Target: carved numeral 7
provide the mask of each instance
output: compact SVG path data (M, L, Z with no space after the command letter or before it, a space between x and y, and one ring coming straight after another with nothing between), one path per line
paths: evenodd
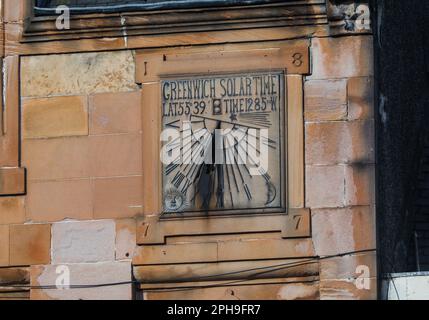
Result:
M295 229L298 230L300 226L300 223L302 219L302 216L300 215L294 215L293 218L296 223L295 225Z

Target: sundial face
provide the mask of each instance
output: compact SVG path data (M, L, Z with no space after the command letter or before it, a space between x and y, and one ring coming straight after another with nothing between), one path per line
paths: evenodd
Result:
M272 212L283 208L285 199L284 185L285 177L284 165L285 161L284 124L285 115L284 72L261 72L257 73L233 74L171 78L162 80L161 85L162 102L163 144L161 155L163 162L163 210L165 214L187 214Z

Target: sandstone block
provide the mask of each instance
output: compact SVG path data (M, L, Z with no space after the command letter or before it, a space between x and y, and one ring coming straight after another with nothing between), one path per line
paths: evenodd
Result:
M312 75L307 79L322 79L341 78L358 77L363 76L365 77L373 75L373 40L372 36L354 36L352 37L340 37L334 38L330 37L324 38L313 38L312 45L312 50L313 65Z
M320 299L323 300L377 300L377 282L376 278L369 278L371 279L366 279L369 283L369 289L362 289L356 286L356 280L336 280L320 281Z
M134 176L131 177L93 179L94 200L93 198L94 208L94 217L97 219L112 218L122 218L133 217L142 213L143 201L142 180L142 176Z
M142 136L139 132L135 134L107 135L103 136L91 136L89 141L90 147L90 159L91 177L97 177L126 176L135 175L142 175Z
M348 79L348 119L351 120L374 119L374 82L372 77L356 77Z
M24 57L22 60L21 70L22 82L22 97L40 97L68 95L85 95L94 93L109 92L132 91L139 89L135 82L135 65L134 56L132 51L113 51L111 52L64 54L33 56Z
M68 97L56 97L41 99L27 99L23 100L23 134L24 138L47 138L69 136L83 136L88 135L88 121L87 98L82 96L72 96Z
M9 226L5 225L0 225L0 267L9 265Z
M368 274L365 275L370 278L374 278L377 274L377 258L375 252L369 252L363 253L349 255L341 257L337 257L326 259L320 260L320 280L336 280L340 279L344 280L348 279L351 280L355 280L359 277L363 275L363 271L362 267L367 268Z
M187 290L180 291L180 299L185 300L198 300L200 299L218 301L231 300L251 300L255 301L266 300L291 300L318 299L317 289L319 284L307 285L303 283L294 284L280 283L278 284L266 284L262 285L258 284L248 284L237 286L225 286L214 288ZM145 300L177 300L178 295L177 292L171 291L151 291L144 293Z
M51 224L30 224L28 225L10 225L10 265L17 266L24 266L42 264L49 264L51 260L50 252L51 246Z
M363 250L375 249L375 216L373 208L364 206L362 207L356 207L337 209L328 209L312 210L313 241L317 255L324 256L339 254Z
M343 120L347 118L347 80L315 80L305 82L305 86L304 90L305 96L305 101L304 105L305 113L305 121L312 121Z
M336 121L338 122L306 123L306 164L312 164L323 165L343 163L374 163L374 121Z
M344 199L345 179L344 166L306 166L306 206L310 208L318 208L341 207L344 205Z
M345 169L345 206L362 205L368 205L375 204L375 167L372 165L354 164L356 165L346 166Z
M21 224L25 222L25 197L2 197L0 200L0 225L7 224Z
M25 194L26 190L25 180L26 172L25 168L0 168L0 196L11 195L21 195Z
M101 221L69 222L54 223L52 229L52 264L75 263L86 263L99 262L114 261L115 257L115 222L111 220L105 220Z
M31 300L132 300L132 274L130 262L102 262L104 263L80 264L73 264L57 266L58 265L44 265L31 267L31 282L32 286L55 286L59 275L64 276L69 275L69 279L70 289L63 288L50 290L46 290L36 289L31 291ZM119 283L118 282L126 284L91 288L73 288L73 286L107 284Z
M27 217L33 221L40 222L54 222L66 219L78 219L83 220L88 219L92 219L93 216L91 183L89 179L84 179L80 180L52 181L46 181L30 182L28 187L27 206Z
M89 146L87 137L67 137L69 138L26 140L23 141L22 152L23 164L28 170L28 180L51 180L79 178L89 177Z
M105 134L127 133L138 132L142 131L141 122L141 91L133 91L135 92L97 94L90 97L90 134L94 135Z

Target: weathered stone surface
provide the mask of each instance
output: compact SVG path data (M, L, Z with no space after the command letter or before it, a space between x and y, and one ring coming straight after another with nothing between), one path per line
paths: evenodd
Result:
M66 179L89 177L89 145L87 137L70 137L66 138L35 140L24 140L22 148L23 165L28 169L28 180L43 180Z
M92 197L92 191L90 179L82 179L80 180L52 181L46 181L30 182L28 185L27 208L27 215L30 220L37 222L54 222L66 219L79 219L83 220L93 218Z
M357 77L348 79L348 120L355 120L370 119L374 118L374 82L372 77Z
M130 91L138 89L135 83L135 64L133 52L129 51L115 51L111 52L66 54L39 56L33 56L23 57L21 69L22 83L22 97L44 97L56 95L77 95L107 92Z
M304 89L305 97L304 109L305 111L305 120L310 121L344 120L347 118L347 81L343 79L339 80L322 80L306 81Z
M353 165L345 167L345 206L362 205L370 205L375 203L375 166L371 165L359 164L355 164Z
M366 76L373 76L373 40L372 36L354 36L352 37L322 38L313 38L312 45L312 67L313 65L312 75L307 79L319 79L342 78Z
M218 241L202 243L188 243L174 244L161 246L157 245L145 246L140 246L136 248L136 253L133 259L133 265L152 264L189 263L209 262L247 260L309 257L314 256L315 253L312 241L308 239L248 239L244 240Z
M142 176L134 176L131 177L93 179L93 185L94 195L93 199L94 207L94 216L96 219L115 218L122 218L133 217L142 213L143 203Z
M371 278L376 277L377 273L377 268L376 264L377 258L375 252L368 252L362 253L349 255L341 257L337 257L326 259L320 260L320 278L321 280L356 279L360 276L362 276L362 269L357 267L367 267L369 272L370 273L366 275Z
M50 254L51 244L51 224L30 224L28 225L10 225L10 265L15 266L24 266L42 264L49 264L51 260Z
M227 281L250 278L254 279L271 279L309 277L317 277L319 274L319 261L315 259L310 263L308 258L301 258L299 259L254 260L242 260L213 263L203 263L151 265L134 266L133 271L135 279L143 283L158 283L185 282L192 281L196 279L200 281ZM265 269L263 273L255 273L255 270L262 270Z
M320 281L320 299L323 300L377 300L377 281L374 277L366 280L369 281L369 289L361 289L356 286L356 280L334 280Z
M9 264L9 226L5 225L0 225L0 267L3 266L8 266Z
M61 265L58 270L64 275L63 271L65 267L68 268L71 286L122 283L126 284L100 287L96 288L73 288L61 290L43 290L35 289L31 291L31 299L34 300L132 300L132 274L130 262L105 262L103 263L79 264ZM58 276L57 271L58 265L46 265L44 266L35 266L31 267L31 282L32 286L55 286Z
M142 157L142 137L140 132L135 134L110 135L100 136L92 136L89 138L90 150L90 172L92 177L103 177L119 176L142 175L142 166L143 162Z
M307 283L287 284L283 286L278 293L278 300L319 300L319 286L317 282L315 283Z
M310 208L319 208L342 207L344 206L345 188L345 170L344 166L306 166L306 206Z
M20 224L25 222L25 197L0 197L0 225L7 224Z
M107 134L126 133L139 132L142 130L141 123L141 91L136 91L134 92L97 94L89 97L90 109L90 134L94 135L101 134Z
M315 254L314 248L311 242L307 239L293 239L279 240L261 239L263 240L255 239L251 240L233 241L218 242L218 261L229 261L236 260L238 256L245 260L262 259L290 258L293 257L307 257L314 256Z
M10 268L0 268L0 285L13 284L28 284L30 281L30 273L29 268L25 267L12 267Z
M23 134L24 138L45 138L69 136L81 136L88 135L88 119L87 98L82 96L71 96L69 97L56 97L40 99L24 99L22 104L23 106Z
M120 219L116 221L116 260L125 260L132 259L136 246L136 219Z
M375 216L373 208L366 206L356 207L337 209L328 209L312 210L313 241L315 249L317 255L323 256L346 253L355 251L375 249Z
M52 229L52 264L75 263L88 263L97 262L114 261L115 257L115 222L111 220L103 220L98 221L76 222L63 222L53 224Z
M271 284L267 283L262 285L247 285L249 284L238 286L224 286L213 288L204 289L184 290L180 291L180 299L187 300L228 300L270 300L317 299L318 297L317 290L318 284L308 285L301 283L295 284L279 283ZM177 300L177 292L171 291L150 291L144 293L145 300ZM295 280L299 283L299 278ZM292 294L295 290L296 294Z
M0 300L26 300L30 298L30 291L27 286L30 284L30 272L28 267L0 267ZM21 285L24 287L19 287Z
M374 121L336 121L338 122L306 123L306 164L313 164L322 165L342 163L374 163Z

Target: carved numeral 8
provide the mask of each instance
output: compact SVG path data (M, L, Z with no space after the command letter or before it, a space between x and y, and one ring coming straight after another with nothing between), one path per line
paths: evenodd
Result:
M301 67L303 64L303 59L302 61L303 55L302 53L295 53L295 55L294 53L292 57L293 59L293 65L297 67Z

